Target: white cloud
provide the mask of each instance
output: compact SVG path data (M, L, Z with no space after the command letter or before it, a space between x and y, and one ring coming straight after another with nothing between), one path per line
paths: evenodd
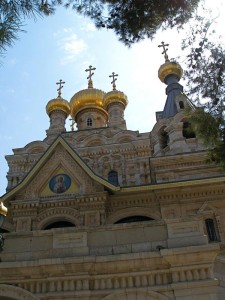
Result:
M82 29L88 32L95 32L96 30L96 28L94 24L92 23L86 23L84 28Z
M77 56L87 49L87 45L83 39L79 39L75 33L74 34L70 28L65 29L63 29L64 33L73 33L69 36L64 38L61 38L58 42L58 44L63 52L64 52L64 55L60 63L64 65L70 63L76 60Z
M69 33L73 32L73 29L71 28L64 28L63 31L65 33Z
M81 52L86 49L86 45L84 41L81 38L79 41L77 37L74 33L71 37L67 38L65 38L65 42L63 46L64 51L67 53L72 55L74 53L76 55L80 53Z
M55 37L59 37L65 34L65 33L69 33L73 32L73 29L70 27L66 28L64 28L56 31L54 32L53 33L54 38Z

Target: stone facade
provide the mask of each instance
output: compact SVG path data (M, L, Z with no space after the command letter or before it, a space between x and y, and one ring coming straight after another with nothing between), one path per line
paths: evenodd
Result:
M190 135L185 131L188 123L184 113L184 107L189 106L191 102L181 92L173 97L168 96L175 106L173 116L167 117L167 108L157 114L157 121L151 132L144 133L128 130L124 118L124 111L127 101L124 93L116 91L107 94L94 91L89 89L72 97L74 108L72 116L79 123L77 131L65 131L68 105L66 101L60 104L60 98L53 99L47 109L51 121L45 140L33 142L20 149L14 149L14 154L6 157L9 167L7 193L0 198L8 208L8 215L3 225L4 237L4 247L0 255L0 300L48 300L52 299L109 300L170 300L200 300L225 299L225 258L224 253L225 231L225 176L217 167L206 163L206 152L202 143L195 134ZM87 100L95 94L91 106ZM102 127L103 122L108 122L106 126ZM98 99L99 95L106 98ZM104 107L104 101L109 102Z

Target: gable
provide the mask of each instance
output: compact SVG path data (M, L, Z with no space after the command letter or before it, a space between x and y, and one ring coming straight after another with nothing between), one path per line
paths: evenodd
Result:
M63 146L59 144L54 150L52 154L43 166L39 170L35 177L30 181L25 190L22 198L25 199L35 198L59 195L63 196L67 194L82 195L105 190L104 189L104 186L98 182L93 179L79 164L68 152Z
M60 135L40 159L34 167L28 174L21 183L2 197L2 201L6 203L13 198L20 199L32 199L49 196L69 194L75 194L82 195L94 192L103 191L105 186L112 191L118 191L120 188L113 185L104 179L96 175L81 158L64 140ZM56 185L59 185L58 189Z

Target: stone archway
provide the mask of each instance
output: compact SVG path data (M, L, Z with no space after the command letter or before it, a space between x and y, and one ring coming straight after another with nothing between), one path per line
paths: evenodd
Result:
M106 219L107 224L114 224L121 219L128 217L135 216L139 216L148 217L151 219L156 220L160 220L160 218L159 214L155 213L153 214L151 210L145 207L135 207L133 208L129 208L121 209L115 212L108 216L107 221Z
M0 284L0 300L40 300L40 299L29 292L21 288L10 285L4 284Z
M109 295L103 298L102 300L131 300L129 299L136 300L169 300L172 298L168 298L168 297L156 292L148 290L140 291L137 290L137 289L134 289L130 290L125 290L116 292Z

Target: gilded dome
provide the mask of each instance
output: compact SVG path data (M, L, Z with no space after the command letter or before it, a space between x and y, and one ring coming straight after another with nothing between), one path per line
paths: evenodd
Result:
M68 116L70 113L70 106L68 101L60 97L53 99L48 102L46 107L46 111L48 115L50 115L52 111L57 111L55 110L62 111Z
M176 62L172 62L168 60L162 65L160 67L158 71L158 76L160 80L164 83L165 83L165 80L168 75L175 75L178 79L179 81L182 76L183 72L183 70L180 65Z
M109 92L105 95L104 99L104 103L106 110L107 108L111 103L115 103L119 102L120 103L126 107L128 103L127 96L122 92L117 90L113 90Z
M4 216L8 215L7 214L7 209L1 201L0 204L0 214Z
M104 97L105 93L101 90L93 88L87 88L89 89L85 89L78 92L72 97L70 101L71 113L72 118L76 119L77 114L81 111L87 108L96 108L106 113L104 109Z

